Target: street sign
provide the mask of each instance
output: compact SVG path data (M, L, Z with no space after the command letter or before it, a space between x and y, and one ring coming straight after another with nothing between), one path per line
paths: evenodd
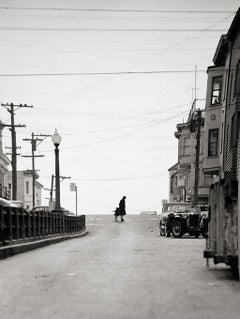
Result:
M76 185L75 183L70 183L70 191L76 191L77 186Z

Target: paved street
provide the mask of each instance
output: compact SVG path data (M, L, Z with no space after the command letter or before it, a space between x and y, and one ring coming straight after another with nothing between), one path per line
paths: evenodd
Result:
M214 266L211 262L209 270L202 256L205 243L203 239L187 238L179 239L159 237L158 216L140 216L127 216L125 223L115 223L112 216L89 216L87 219L89 234L84 237L67 241L29 252L0 261L0 317L4 319L76 318L99 319L127 318L145 319L164 318L175 319L184 318L188 319L201 318L235 319L239 318L240 308L240 286L227 267L223 265Z

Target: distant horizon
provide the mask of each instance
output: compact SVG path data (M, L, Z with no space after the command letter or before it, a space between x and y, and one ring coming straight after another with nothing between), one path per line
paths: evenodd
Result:
M127 211L126 218L129 215L139 215L152 216L156 215L155 216L159 214L159 212L155 211L157 213L155 214L151 211L148 212L150 213L142 212L130 212L128 213ZM83 213L82 215L87 215L85 216L92 215L103 215L114 216L114 213L110 214L112 213L99 213L94 212L90 213ZM79 217L81 214L78 214Z

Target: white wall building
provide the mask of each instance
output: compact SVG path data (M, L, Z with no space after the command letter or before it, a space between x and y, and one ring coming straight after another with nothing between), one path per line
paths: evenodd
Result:
M7 198L9 197L8 190L7 177L6 175L8 171L8 166L10 165L10 161L7 156L3 153L2 140L2 134L3 126L1 126L2 122L0 120L0 197Z
M32 209L33 205L33 196L32 179L33 181L32 175L32 171L30 170L26 170L24 171L18 171L17 174L17 200L22 202L24 207L28 210ZM41 205L42 198L41 197L41 191L43 187L42 183L41 185L36 179L40 176L35 172L35 206ZM12 185L12 172L8 172L7 177L8 175L8 188L11 195Z

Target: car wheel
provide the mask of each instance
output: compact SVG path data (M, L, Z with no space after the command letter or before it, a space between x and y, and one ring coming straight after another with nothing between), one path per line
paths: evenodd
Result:
M201 233L204 239L205 237L207 240L208 236L208 235L206 231L204 230L202 230Z
M183 233L183 226L181 222L181 221L176 219L176 221L175 219L172 223L172 232L174 237L177 238L178 238L182 237Z

